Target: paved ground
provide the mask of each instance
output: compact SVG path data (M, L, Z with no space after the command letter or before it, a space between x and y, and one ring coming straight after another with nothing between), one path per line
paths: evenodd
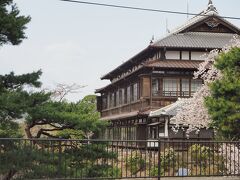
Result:
M187 180L240 180L240 177L185 177L181 178L163 178L160 180L184 180L182 179Z
M238 177L179 177L175 178L177 177L171 178L161 178L161 180L240 180L240 176ZM158 179L149 178L144 179L147 180L156 180ZM133 179L136 180L141 180L139 179ZM130 178L129 180L131 180Z

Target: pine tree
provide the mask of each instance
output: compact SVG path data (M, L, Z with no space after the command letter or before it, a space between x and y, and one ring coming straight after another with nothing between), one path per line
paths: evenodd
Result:
M211 93L212 95L205 100L208 111L213 121L213 126L217 128L218 132L224 137L228 139L236 140L240 140L240 48L232 48L229 52L225 53L221 53L219 57L216 60L215 67L220 70L222 74L222 78L219 80L217 80L210 85Z
M26 29L26 24L29 23L31 18L28 16L24 16L20 15L20 12L17 7L15 3L13 3L13 0L1 0L0 3L0 46L4 44L5 44L9 43L13 45L17 45L21 43L23 39L25 39L26 38L24 30Z

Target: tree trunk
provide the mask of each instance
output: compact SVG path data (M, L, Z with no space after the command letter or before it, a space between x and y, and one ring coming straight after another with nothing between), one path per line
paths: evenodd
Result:
M25 127L25 131L28 139L29 137L31 140L32 136L31 131L30 132L31 127L32 126L28 125Z

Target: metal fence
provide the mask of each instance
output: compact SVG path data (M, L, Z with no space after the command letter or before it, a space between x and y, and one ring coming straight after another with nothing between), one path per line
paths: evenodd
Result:
M64 179L119 179L142 178L179 177L185 176L240 176L240 142L191 141L187 140L183 141L164 141L160 140L128 141L85 140L35 139L0 139L0 178L10 174L12 177L22 179L49 179L53 178Z

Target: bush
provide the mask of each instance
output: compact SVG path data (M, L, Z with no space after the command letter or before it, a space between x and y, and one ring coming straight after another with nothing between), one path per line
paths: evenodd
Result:
M150 172L150 176L153 177L158 177L158 167L155 167L151 169ZM162 177L164 175L164 171L161 167L160 170L161 171L160 174Z
M201 162L205 162L209 160L212 154L211 151L210 147L208 147L203 145L197 144L195 144L191 146L188 151L191 155L193 161L194 160L196 163Z
M170 170L168 169L172 167L175 165L176 165L176 153L173 148L166 148L164 151L164 155L162 154L160 158L161 164L161 169L163 166L164 171Z
M128 170L133 174L135 174L145 168L146 164L145 160L137 153L136 154L132 154L128 159L126 163Z

